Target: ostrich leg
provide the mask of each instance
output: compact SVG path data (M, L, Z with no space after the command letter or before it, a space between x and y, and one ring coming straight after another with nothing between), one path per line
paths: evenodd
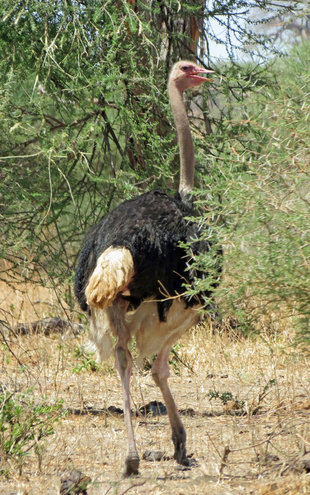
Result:
M124 476L129 476L133 474L138 474L139 460L138 452L137 452L132 423L130 403L130 381L132 366L132 357L128 349L128 344L130 337L129 331L125 324L124 317L128 304L129 303L120 298L115 301L112 307L108 309L111 322L115 327L117 331L117 341L115 350L116 366L120 376L123 392L124 418L127 435L127 452L125 464Z
M186 432L177 410L177 408L168 384L168 378L170 374L168 362L170 350L170 346L163 349L158 355L152 366L152 376L156 384L160 389L162 393L167 409L169 419L172 431L172 438L175 448L174 457L179 464L184 465L188 465L188 459L186 455Z

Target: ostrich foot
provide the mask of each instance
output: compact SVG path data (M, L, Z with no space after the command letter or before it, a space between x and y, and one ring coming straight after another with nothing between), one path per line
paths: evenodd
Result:
M139 462L139 456L135 453L131 454L128 454L126 458L125 465L125 467L123 475L124 477L128 477L132 475L136 475L138 474Z
M175 450L174 457L177 463L183 466L188 466L190 465L190 461L188 457L186 455L186 451L185 446L183 447L180 446L180 448Z
M186 433L184 428L182 424L181 424L179 428L174 430L172 436L172 438L174 446L174 458L178 464L185 466L189 466L189 460L186 454Z
M183 467L188 468L196 467L198 463L197 462L192 456L192 454L188 455L190 456L186 456L186 455L180 458L176 458L176 456L174 456L175 459L180 466L180 469L182 469L181 466L185 466Z

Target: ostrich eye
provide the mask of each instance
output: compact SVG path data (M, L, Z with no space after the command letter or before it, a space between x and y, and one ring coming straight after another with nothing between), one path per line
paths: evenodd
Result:
M192 67L188 66L182 66L182 70L185 71L187 71Z

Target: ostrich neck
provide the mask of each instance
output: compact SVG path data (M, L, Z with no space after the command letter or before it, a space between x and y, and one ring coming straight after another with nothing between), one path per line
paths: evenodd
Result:
M183 91L178 88L176 82L172 80L170 81L168 89L171 107L175 122L179 144L180 164L180 172L179 193L185 194L191 191L194 185L194 151L192 138L189 123L183 98Z

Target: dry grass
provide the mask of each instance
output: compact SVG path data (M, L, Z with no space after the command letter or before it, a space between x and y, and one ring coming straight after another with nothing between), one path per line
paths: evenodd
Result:
M74 351L86 341L86 335L74 336L70 332L48 336L36 334L17 337L6 333L8 347L1 346L1 383L11 390L24 390L32 386L32 395L39 400L45 394L51 402L61 398L69 409L68 415L55 425L55 434L43 441L39 459L33 450L25 460L21 476L12 461L8 464L9 478L0 477L0 494L59 494L60 476L67 470L79 469L93 480L87 491L89 495L106 494L198 494L231 495L235 494L276 495L310 494L310 475L303 471L301 460L303 455L310 450L310 373L309 364L304 357L295 353L292 348L289 333L284 330L277 339L266 336L257 340L233 339L226 334L214 336L203 324L187 334L176 352L186 367L173 357L171 383L188 435L188 452L197 460L197 465L188 470L181 470L172 459L158 462L141 461L140 475L134 479L122 480L121 473L126 447L126 441L122 417L117 414L104 413L103 409L111 406L122 407L119 379L110 360L101 370L93 371L86 369L85 360ZM169 457L173 452L167 416L144 417L139 416L134 418L138 449L141 455L146 449L161 450ZM63 311L50 293L44 290L38 294L28 291L28 299L18 307L18 296L13 294L8 297L15 308L5 307L11 319L10 324L46 316L63 316ZM132 384L133 405L137 408L161 397L148 372L135 369ZM232 394L225 404L223 398L228 393ZM82 368L79 373L73 372L78 366ZM9 296L1 290L2 299ZM210 392L216 397L210 400Z
M6 322L10 326L14 327L17 322L28 322L53 315L62 316L66 317L68 313L68 308L61 297L62 296L61 289L56 291L48 288L29 283L20 283L14 287L7 285L4 281L0 281L0 316L1 320Z

